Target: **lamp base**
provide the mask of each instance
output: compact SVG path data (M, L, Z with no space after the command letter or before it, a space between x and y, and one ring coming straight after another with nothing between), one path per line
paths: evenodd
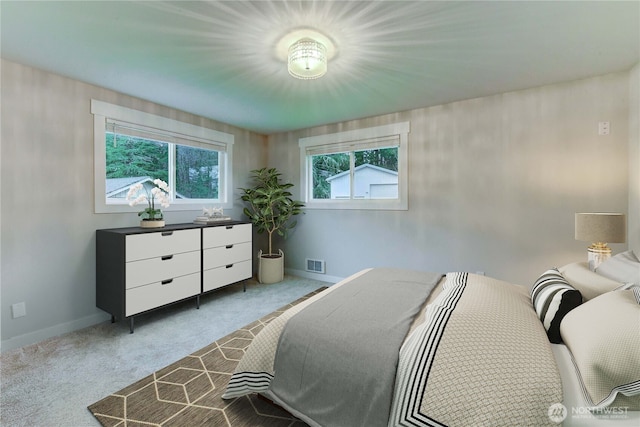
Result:
M588 261L589 267L591 271L595 271L598 266L603 262L610 258L612 253L611 248L605 243L593 243L588 249Z

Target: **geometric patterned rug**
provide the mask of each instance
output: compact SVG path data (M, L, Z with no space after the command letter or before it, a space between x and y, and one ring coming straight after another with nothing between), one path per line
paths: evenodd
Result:
M263 327L287 309L322 291L323 287L212 343L204 348L89 406L89 410L104 427L134 427L150 426L175 427L180 426L277 427L308 426L282 409L254 394L227 400L220 399L230 377L248 345Z

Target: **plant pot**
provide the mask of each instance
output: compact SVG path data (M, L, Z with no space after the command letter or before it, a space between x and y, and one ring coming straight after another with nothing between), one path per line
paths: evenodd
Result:
M279 250L279 254L275 255L263 255L260 249L258 256L259 256L258 277L258 281L263 284L268 284L280 282L284 279L284 254L282 250Z
M140 227L143 228L160 228L165 226L165 221L163 220L144 220L140 221Z

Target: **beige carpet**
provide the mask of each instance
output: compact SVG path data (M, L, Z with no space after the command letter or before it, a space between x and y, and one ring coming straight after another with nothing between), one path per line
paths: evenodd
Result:
M221 396L232 373L245 350L257 333L267 324L285 310L312 296L325 288L321 288L218 340L198 351L89 406L89 410L104 427L161 426L219 426L240 427L281 426L305 426L307 425L279 408L254 395L228 400L222 400Z

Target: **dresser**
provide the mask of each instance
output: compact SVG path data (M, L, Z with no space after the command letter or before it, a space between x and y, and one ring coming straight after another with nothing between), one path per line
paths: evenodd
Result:
M250 278L252 274L252 229L250 223L237 221L211 225L175 224L156 229L145 229L136 227L96 230L96 306L111 314L113 322L117 319L129 319L132 334L134 329L134 317L141 313L187 299L193 298L199 308L201 294Z
M203 256L202 263L203 267L202 292L207 292L242 280L252 275L252 231L251 224L242 224L238 225L202 228L202 240Z

